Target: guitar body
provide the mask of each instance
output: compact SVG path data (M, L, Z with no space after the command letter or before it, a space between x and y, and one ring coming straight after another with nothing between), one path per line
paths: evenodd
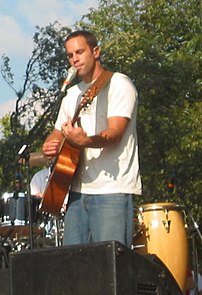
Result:
M40 205L40 210L46 212L50 213L53 215L59 215L66 196L69 190L72 180L74 174L78 163L81 150L70 145L64 140L63 144L61 146L60 152L55 162L46 187L43 196L42 201Z

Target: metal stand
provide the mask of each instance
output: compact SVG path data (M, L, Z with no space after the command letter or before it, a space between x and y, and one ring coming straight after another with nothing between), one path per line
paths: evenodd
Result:
M202 243L202 236L200 232L199 227L193 216L191 212L191 208L187 205L185 201L186 199L182 192L178 190L178 192L181 200L183 200L185 211L186 212L188 212L187 216L190 220L190 224L188 224L188 229L190 236L192 248L192 256L191 254L192 262L192 269L194 274L194 278L196 285L194 292L194 295L197 295L198 293L198 277L199 269L198 256L196 242L196 236L198 236L200 240L201 245Z
M9 264L8 254L7 253L5 249L1 244L0 246L0 250L1 262L1 266L0 268L8 268Z
M196 221L195 221L191 212L191 208L186 204L186 198L184 194L177 184L176 175L175 171L173 173L168 188L170 193L172 193L175 186L176 186L176 191L181 200L182 201L185 213L187 212L187 218L191 222L187 226L188 231L190 236L192 249L191 257L192 262L190 266L191 266L194 274L194 278L196 285L195 289L194 290L194 295L198 295L198 276L199 270L198 257L196 241L196 236L198 236L200 240L201 245L202 243L202 236L200 232L199 227Z
M33 228L33 218L32 201L30 189L30 171L29 158L30 160L29 146L27 145L23 145L17 154L21 156L19 157L25 160L26 173L27 183L27 196L26 194L27 200L28 215L29 225L29 237L30 249L34 249L34 245Z
M58 246L62 246L62 242L60 232L60 227L61 217L52 217L54 218L53 223L54 221L55 234L54 232L55 236L55 246L60 247Z
M5 246L4 246L7 240L10 236L12 233L14 229L14 223L12 222L11 228L9 230L6 235L3 239L0 246L0 255L2 260L1 263L1 267L4 268L10 267L9 266L9 261L8 254L6 250Z
M198 224L196 222L193 217L191 213L189 213L188 216L190 217L192 225L191 224L190 233L192 245L192 254L193 266L194 278L196 285L194 293L194 295L197 295L198 293L198 275L199 271L198 256L197 248L196 243L196 236L198 236L200 240L201 244L202 242L202 236L200 232Z
M194 219L191 213L189 213L189 216L192 222L193 226L193 230L195 234L197 234L201 242L202 245L202 235L199 229L199 227L197 223Z

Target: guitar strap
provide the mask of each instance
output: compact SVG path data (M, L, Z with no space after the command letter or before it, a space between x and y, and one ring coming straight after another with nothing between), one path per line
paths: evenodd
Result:
M95 95L96 97L99 92L107 83L111 78L114 73L114 72L106 70L103 70L99 76L98 77L87 90L86 92L87 92L92 89L95 89L94 97Z
M72 120L73 124L76 122L79 127L81 127L80 117L79 119L78 115L80 111L80 104L81 106L84 101L85 103L85 95L86 97L87 93L92 92L93 94L92 99L96 96L97 96L99 92L107 83L111 78L114 73L114 72L106 70L103 70L96 80L93 82L85 92L83 96L83 101L82 99L77 109Z

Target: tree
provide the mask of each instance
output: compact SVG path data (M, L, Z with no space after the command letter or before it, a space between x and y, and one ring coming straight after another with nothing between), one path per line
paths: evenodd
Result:
M14 86L14 75L11 70L10 65L10 59L5 55L2 56L3 64L1 70L3 77L16 94L16 106L15 110L10 117L6 116L1 122L3 129L3 138L0 143L1 151L2 176L1 181L2 192L7 189L15 176L16 170L19 169L18 159L19 157L17 153L23 144L31 146L29 151L35 151L39 150L43 141L53 126L61 100L58 96L60 87L63 81L67 71L67 60L64 47L64 38L71 30L66 27L61 28L58 21L44 28L37 27L34 37L34 42L35 46L27 65L23 84L21 89L17 91Z
M135 83L139 92L139 114L138 121L141 164L145 195L147 200L154 200L163 196L167 190L166 181L173 172L177 173L178 181L183 184L188 197L192 195L193 188L189 181L192 171L196 170L197 163L201 156L201 112L201 100L200 96L201 84L200 72L201 64L200 57L201 47L199 1L166 1L162 0L152 1L115 1L101 1L98 10L93 10L77 24L96 32L99 37L103 49L104 63L108 67L128 73ZM190 131L189 122L183 119L188 109L194 117L192 127L192 136L195 140L185 147L184 139ZM186 160L188 148L193 161L189 170L186 170ZM196 177L201 177L201 171ZM200 185L196 191L200 192Z
M178 0L170 1L164 0L146 1L126 0L100 0L98 9L93 9L74 25L78 28L90 29L95 32L100 41L102 52L102 61L105 67L128 74L134 82L138 90L139 96L138 123L140 161L143 184L143 196L136 199L137 204L153 202L176 202L186 207L186 212L192 212L196 221L201 222L202 205L201 200L201 186L202 172L199 164L202 160L202 111L202 104L200 95L202 82L200 73L201 65L201 35L200 0ZM64 78L63 75L66 69L66 60L63 43L64 37L70 30L66 28L56 29L54 25L46 28L39 28L34 38L39 49L38 60L38 71L36 77L40 78L43 83L48 82L48 92L53 91L53 102L55 97L54 93ZM43 98L39 91L43 90L41 86L37 92L43 103L44 111L48 108L50 101L45 94ZM170 181L174 183L171 191L169 187ZM36 92L32 92L32 100ZM42 140L40 132L37 136Z

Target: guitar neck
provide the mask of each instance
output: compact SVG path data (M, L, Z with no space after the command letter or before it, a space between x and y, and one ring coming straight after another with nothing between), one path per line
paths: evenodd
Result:
M76 123L77 122L79 121L79 116L81 109L79 106L76 111L72 120L72 125L74 126Z

